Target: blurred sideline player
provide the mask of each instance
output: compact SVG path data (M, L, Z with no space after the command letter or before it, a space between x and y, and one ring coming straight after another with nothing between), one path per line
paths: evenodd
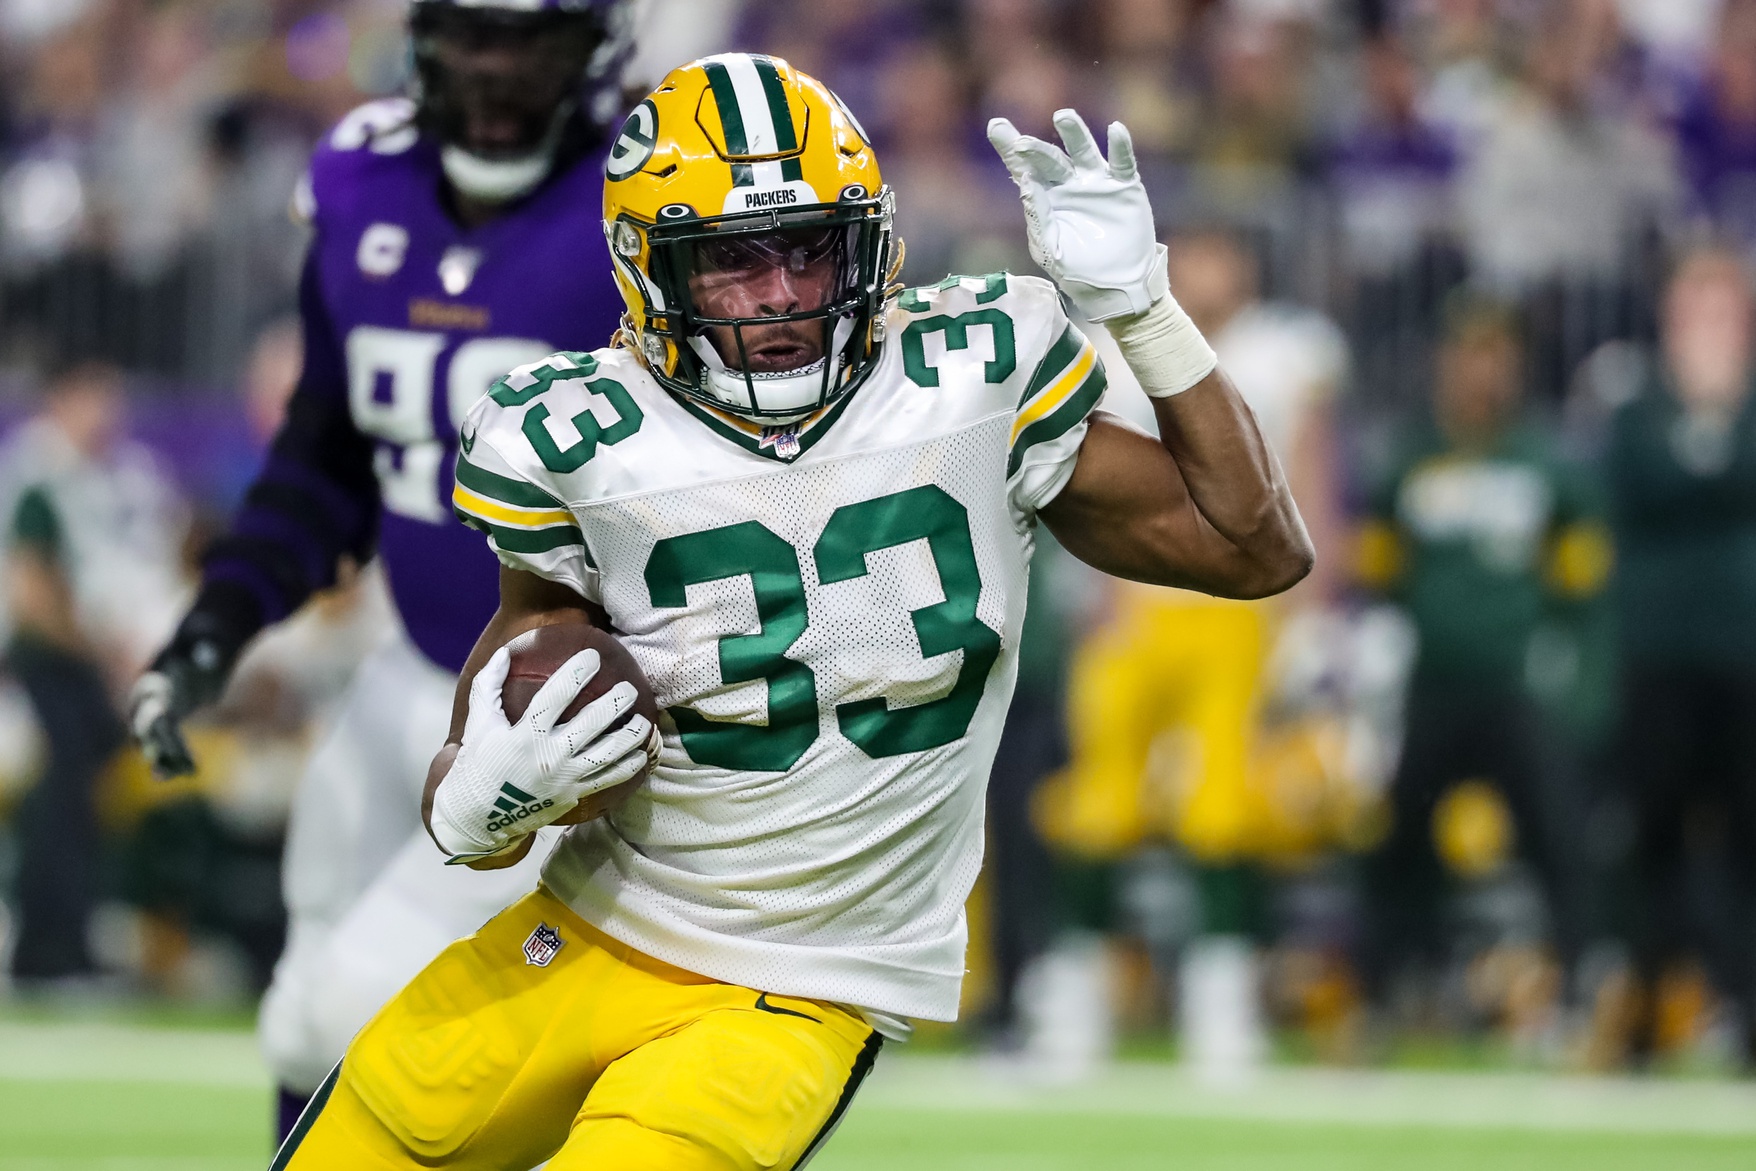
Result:
M192 768L178 722L219 695L243 645L334 581L339 560L381 557L404 629L361 666L334 726L307 766L289 829L282 882L291 920L288 943L261 1011L261 1042L282 1088L282 1133L367 1018L433 955L535 885L537 863L473 879L442 867L419 829L419 792L433 746L444 741L455 675L494 608L497 561L450 513L458 421L504 371L563 345L591 345L613 330L621 312L597 215L605 131L621 113L620 74L632 43L625 0L414 0L410 10L416 96L369 103L347 116L318 147L294 207L315 229L301 282L304 368L284 426L230 533L210 550L197 602L135 691L131 723L156 771L170 776Z
M1587 941L1585 861L1579 843L1585 803L1548 742L1554 736L1531 689L1529 664L1543 626L1572 620L1608 586L1614 556L1596 487L1524 403L1522 340L1514 313L1502 306L1462 295L1448 307L1436 363L1430 418L1403 432L1373 493L1355 557L1360 583L1394 601L1408 616L1418 643L1405 702L1403 745L1388 799L1389 828L1360 866L1364 919L1358 968L1372 1005L1388 1011L1403 976L1441 971L1446 958L1446 899L1454 877L1491 871L1497 851L1464 850L1465 841L1504 838L1531 865L1544 893L1551 941L1567 974Z
M556 355L513 372L468 415L454 501L502 556L501 606L465 668L451 739L430 772L430 829L453 859L495 865L531 849L526 826L568 816L580 800L639 773L652 726L628 713L635 689L624 680L565 723L556 718L600 664L591 650L562 665L515 724L501 711L510 637L553 620L606 618L644 669L665 712L657 771L616 813L572 828L545 865L541 888L435 959L359 1036L282 1151L276 1168L552 1168L793 1168L811 1157L840 1117L886 1036L907 1036L906 1018L955 1019L965 960L964 903L981 862L984 788L1013 686L1035 524L1045 522L1072 553L1109 572L1242 597L1285 590L1310 568L1310 545L1272 455L1201 335L1172 298L1126 130L1111 127L1109 161L1072 110L1055 115L1071 156L996 119L989 133L1023 191L1033 252L1090 319L1107 322L1154 406L1162 443L1093 412L1106 376L1048 281L1000 273L899 293L892 196L858 125L829 91L775 58L728 53L675 70L629 119L627 164L612 162L603 202L629 312L620 347Z
M1276 848L1283 816L1257 782L1258 737L1269 680L1266 669L1286 615L1288 602L1250 603L1117 582L1110 617L1075 654L1069 686L1070 768L1043 795L1043 827L1057 845L1084 859L1120 859L1153 837L1178 843L1196 866L1201 898L1200 939L1184 951L1179 988L1185 1050L1196 1063L1228 1068L1247 1064L1263 1053L1267 1038L1255 1005L1256 957L1245 937L1256 925L1255 858ZM1338 513L1331 419L1332 400L1347 369L1346 343L1334 325L1316 312L1258 299L1254 260L1227 231L1209 230L1175 236L1169 246L1171 284L1254 412L1265 438L1286 464L1289 483L1319 551L1318 570L1288 601L1295 607L1319 607L1327 600L1328 574L1324 567Z

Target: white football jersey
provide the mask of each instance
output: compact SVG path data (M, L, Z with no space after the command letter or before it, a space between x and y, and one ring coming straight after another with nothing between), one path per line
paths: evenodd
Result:
M630 946L693 972L775 993L837 1001L888 1014L948 1021L956 1017L967 935L963 906L981 864L985 786L1012 691L1035 515L1068 481L1106 375L1089 342L1067 322L1054 287L1041 279L1000 274L911 291L891 311L879 362L861 388L799 427L763 429L665 392L627 350L558 355L513 372L473 408L464 426L454 502L465 521L486 532L503 563L567 585L604 607L665 708L662 758L650 781L616 815L573 829L548 862L543 880L589 922Z

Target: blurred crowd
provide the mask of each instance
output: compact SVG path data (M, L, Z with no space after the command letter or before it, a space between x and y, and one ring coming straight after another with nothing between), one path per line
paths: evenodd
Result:
M964 1034L997 1053L1075 1070L1140 1037L1171 1038L1199 1068L1228 1077L1282 1049L1339 1061L1374 1060L1441 1036L1570 1067L1756 1060L1756 352L1756 0L667 0L649 12L640 83L672 64L670 29L784 57L833 86L869 130L898 198L910 282L1030 266L1014 191L982 135L995 114L1041 135L1060 106L1128 124L1169 250L1173 290L1217 349L1281 457L1320 552L1315 577L1276 603L1233 603L1099 579L1046 542L1036 562L1017 698L992 781L989 866L971 909L977 944ZM284 212L316 135L355 104L405 84L401 0L0 0L0 413L15 422L0 458L7 641L0 713L0 888L11 892L0 945L19 984L75 978L187 994L260 987L283 930L275 874L289 788L328 703L389 618L371 566L258 647L208 728L201 776L154 786L123 744L114 702L180 612L203 537L234 503L298 373L293 289L305 239ZM1112 349L1109 410L1152 424Z

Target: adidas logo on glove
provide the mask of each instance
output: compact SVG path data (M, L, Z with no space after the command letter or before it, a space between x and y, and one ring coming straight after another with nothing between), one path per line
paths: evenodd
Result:
M499 812L490 815L486 828L491 832L507 828L543 809L551 808L555 802L551 799L539 799L509 783L501 785L501 795L493 802Z

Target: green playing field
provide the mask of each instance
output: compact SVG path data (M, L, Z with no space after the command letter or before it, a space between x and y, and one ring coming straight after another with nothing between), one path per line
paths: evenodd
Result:
M963 1171L1174 1168L1196 1171L1360 1171L1420 1169L1518 1171L1741 1171L1756 1165L1756 1087L1723 1082L1590 1080L1519 1074L1355 1074L1277 1069L1251 1086L1226 1089L1198 1086L1167 1066L1129 1065L1075 1086L1042 1086L956 1058L893 1055L886 1059L813 1171ZM133 1025L0 1022L0 1171L243 1171L266 1166L269 1093L247 1035L236 1031L151 1028Z

